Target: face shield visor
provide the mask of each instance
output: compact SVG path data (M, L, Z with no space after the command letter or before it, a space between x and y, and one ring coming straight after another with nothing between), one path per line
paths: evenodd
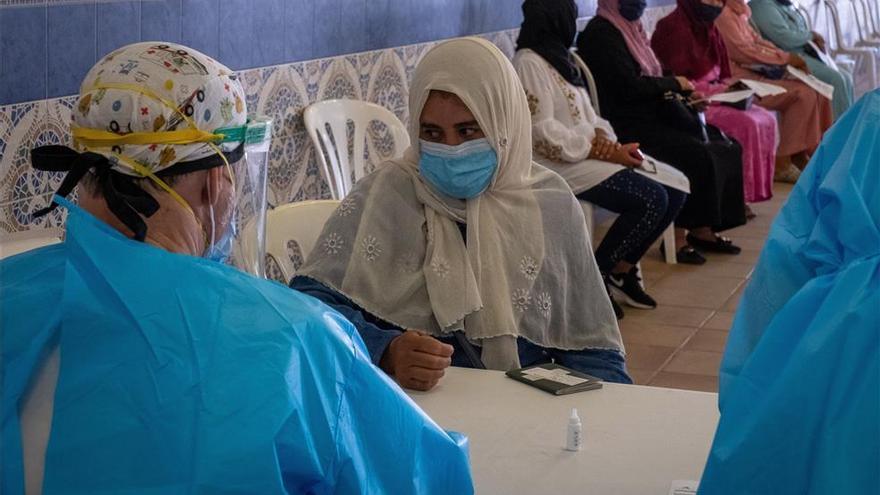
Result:
M241 270L257 276L263 276L265 272L265 237L267 201L268 162L272 131L272 120L266 117L257 117L249 120L245 126L219 129L214 133L224 135L223 142L244 142L244 156L234 164L230 164L235 192L232 219L228 229L232 229L231 240L231 250L227 262Z

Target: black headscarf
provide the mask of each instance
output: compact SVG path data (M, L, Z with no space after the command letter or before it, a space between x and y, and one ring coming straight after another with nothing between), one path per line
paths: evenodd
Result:
M585 86L585 82L569 51L577 33L577 20L578 10L574 0L525 0L522 6L524 17L517 43L517 49L530 49L536 52L558 71L561 76L570 83L577 86Z

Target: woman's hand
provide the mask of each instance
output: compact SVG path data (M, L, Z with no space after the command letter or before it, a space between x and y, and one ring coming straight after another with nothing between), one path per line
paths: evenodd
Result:
M787 64L804 72L808 74L811 73L808 66L803 58L797 54L792 52L793 53L789 53L789 58Z
M639 150L639 143L628 143L619 146L612 155L611 159L609 161L631 168L637 167L641 165L643 160L641 153Z
M686 78L682 76L674 76L679 85L682 92L692 92L696 89L691 82Z
M380 366L385 372L394 377L401 386L412 389L426 391L434 387L444 375L446 368L450 366L454 348L418 331L409 330L392 340L380 361Z
M823 53L827 53L826 47L826 43L824 37L820 34L814 31L812 32L813 37L812 41Z
M620 148L620 144L608 139L607 135L603 129L596 129L596 134L592 142L592 147L588 158L604 160L608 161L612 156L616 149Z

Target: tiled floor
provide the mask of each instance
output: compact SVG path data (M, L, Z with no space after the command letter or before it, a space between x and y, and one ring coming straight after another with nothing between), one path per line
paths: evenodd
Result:
M750 277L773 220L788 196L792 186L777 183L774 188L775 196L770 201L751 205L758 217L746 225L724 233L744 249L739 256L719 255L706 255L709 260L704 266L680 265L668 265L662 262L655 246L641 262L647 290L659 302L659 307L651 312L624 307L625 316L620 325L627 352L628 367L633 378L637 384L705 391L717 391L718 370L730 326L742 292Z

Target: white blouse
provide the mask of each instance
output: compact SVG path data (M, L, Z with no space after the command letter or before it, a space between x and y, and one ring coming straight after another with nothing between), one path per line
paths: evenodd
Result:
M614 163L588 158L597 129L602 129L610 140L617 140L611 124L595 113L586 88L570 84L548 63L533 50L524 49L516 52L513 63L526 93L532 118L532 132L535 160L561 175L568 183L576 195L587 190L627 167Z

